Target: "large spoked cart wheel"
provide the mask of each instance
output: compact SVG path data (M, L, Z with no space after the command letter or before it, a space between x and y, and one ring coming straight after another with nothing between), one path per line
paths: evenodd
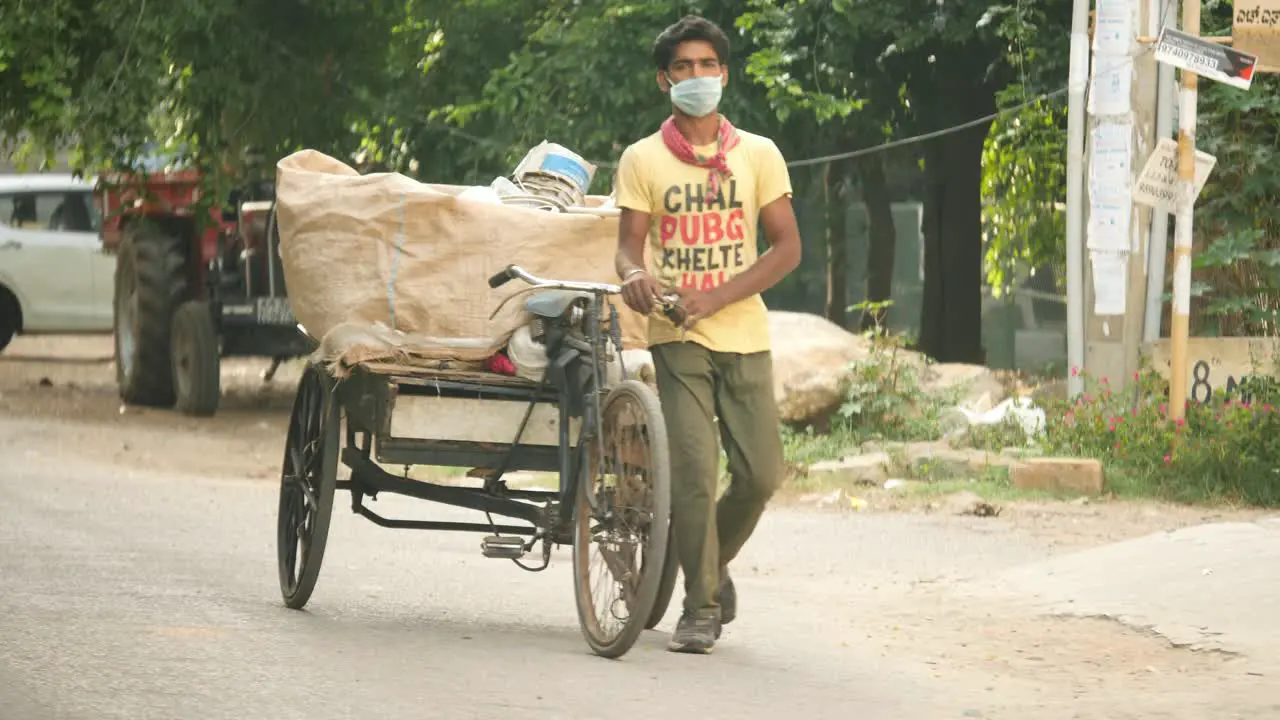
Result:
M645 626L645 630L651 630L661 623L668 609L674 594L679 569L679 565L673 531L668 531L667 552L657 596L652 610Z
M578 487L573 548L575 591L581 628L592 651L605 657L616 657L628 651L656 613L659 621L666 608L655 607L663 584L670 536L670 476L667 432L656 393L640 381L628 380L613 388L602 406L600 442L592 451L592 459Z
M282 470L279 498L277 543L280 586L285 606L298 610L306 605L315 587L324 556L335 494L339 446L339 407L332 390L333 382L325 370L310 364L302 374L290 419Z

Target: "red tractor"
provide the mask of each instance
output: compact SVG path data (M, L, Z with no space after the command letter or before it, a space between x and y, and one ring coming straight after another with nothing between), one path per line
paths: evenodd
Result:
M103 217L103 248L117 255L114 296L115 354L119 392L126 404L176 408L191 416L213 416L221 399L220 358L234 356L259 356L273 359L263 378L269 382L283 360L310 352L315 347L297 327L286 295L274 209L274 190L271 183L251 183L231 193L226 205L209 209L204 223L199 223L200 175L197 170L149 171L144 175L104 174L96 200Z

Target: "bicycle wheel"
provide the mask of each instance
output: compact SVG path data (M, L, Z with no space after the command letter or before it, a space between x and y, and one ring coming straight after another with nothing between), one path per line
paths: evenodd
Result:
M292 609L301 609L308 602L316 583L324 555L335 493L339 444L339 410L336 399L328 390L333 385L323 370L311 364L305 371L300 381L290 421L283 463L279 498L277 543L280 586L285 605Z
M669 533L668 546L663 562L661 580L653 609L645 626L645 630L652 630L663 620L674 594L679 568L679 563L673 533Z
M592 448L590 465L580 478L575 505L575 536L573 546L575 589L580 626L591 650L602 657L617 658L629 651L651 618L664 574L670 531L670 471L668 441L658 396L648 385L629 379L616 386L604 401L600 423L603 448ZM595 516L586 500L590 482L602 516ZM594 555L601 559L598 565L592 562ZM617 596L603 594L607 591L617 591Z

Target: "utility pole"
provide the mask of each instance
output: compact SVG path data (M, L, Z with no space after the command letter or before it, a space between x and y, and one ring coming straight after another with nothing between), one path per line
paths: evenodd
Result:
M1156 65L1147 53L1138 54L1138 37L1157 28L1160 18L1159 0L1097 0L1092 48L1094 57L1089 94L1089 137L1087 157L1088 198L1086 232L1089 261L1086 268L1084 368L1094 377L1105 377L1114 388L1122 387L1137 368L1143 327L1146 254L1149 244L1149 209L1135 205L1133 194L1139 163L1154 147Z
M1088 83L1090 52L1088 28L1090 0L1074 0L1070 38L1068 94L1068 136L1066 166L1066 238L1068 367L1072 369L1084 366L1084 280L1083 259L1084 255L1083 230L1084 208L1083 202L1084 184L1083 172L1084 140L1086 123L1085 110L1085 93ZM1083 379L1068 371L1068 393L1071 398L1083 392Z
M1173 420L1183 419L1186 412L1191 271L1192 230L1196 193L1194 177L1195 169L1195 139L1198 103L1198 76L1193 72L1180 70L1181 85L1178 144L1179 200L1175 230L1174 254L1175 258L1170 342L1171 350L1169 413ZM1201 0L1183 0L1182 32L1198 37L1200 33Z
M1146 315L1143 324L1143 342L1148 343L1160 340L1161 336L1164 305L1164 288L1169 247L1168 238L1171 215L1166 209L1153 209L1147 259ZM1156 134L1158 141L1170 137L1173 131L1175 110L1178 90L1174 67L1158 62ZM1152 36L1158 35L1160 25L1172 18L1172 12L1167 15L1162 7L1161 12L1161 22L1157 23ZM1172 4L1177 0L1159 0L1161 4Z

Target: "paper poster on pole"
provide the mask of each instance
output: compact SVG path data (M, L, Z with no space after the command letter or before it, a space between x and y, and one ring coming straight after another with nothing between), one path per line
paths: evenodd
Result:
M1132 176L1131 169L1132 146L1133 142L1132 123L1127 121L1122 123L1100 124L1092 130L1090 169L1090 197L1096 198L1116 199L1129 196Z
M1176 213L1179 194L1177 172L1177 142L1170 138L1162 138L1146 162L1134 188L1133 197L1135 202L1152 207L1163 212ZM1216 157L1198 150L1196 156L1194 181L1196 198L1200 194L1216 164Z
M1133 38L1134 3L1130 0L1097 0L1094 34L1094 52L1100 56L1111 56L1128 55Z
M1087 247L1091 250L1114 252L1127 252L1130 248L1132 205L1128 200L1099 200L1091 203L1088 226Z
M1131 109L1131 94L1133 63L1132 56L1107 56L1096 58L1091 79L1087 110L1092 115L1113 115L1129 113Z
M1121 315L1125 313L1127 295L1128 253L1098 252L1090 252L1094 295L1094 315Z
M1256 56L1260 64L1272 67L1280 67L1280 0L1235 0L1234 5L1232 36L1232 46L1236 49Z

